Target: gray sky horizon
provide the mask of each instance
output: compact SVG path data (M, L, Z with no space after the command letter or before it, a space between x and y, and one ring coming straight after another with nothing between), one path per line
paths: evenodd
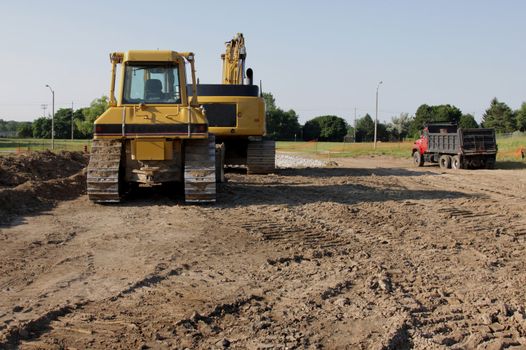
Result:
M84 2L51 0L47 2L34 1L4 2L0 5L0 29L3 34L0 56L4 69L0 85L0 119L30 121L42 115L41 105L46 103L51 111L51 93L44 85L50 84L56 92L56 108L85 107L94 99L108 94L110 73L109 52L136 49L164 49L195 52L198 77L202 83L219 83L221 76L221 55L224 51L224 43L240 31L246 36L247 66L254 69L256 82L262 81L264 91L273 93L279 108L296 110L302 123L316 116L334 114L353 124L355 107L359 118L367 113L374 117L376 85L381 80L379 120L386 121L403 112L414 114L420 104L452 104L480 119L494 96L516 110L525 101L526 23L522 18L526 12L526 2L506 0L424 1L409 0L391 1L269 1L253 3L246 1L159 1L150 3L137 1L96 1Z

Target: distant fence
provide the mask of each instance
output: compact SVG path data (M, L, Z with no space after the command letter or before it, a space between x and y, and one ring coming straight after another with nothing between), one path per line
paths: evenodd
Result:
M503 138L509 138L522 137L526 136L526 132L514 131L516 132L510 133L497 133L496 136L499 140L499 138L505 139Z
M279 141L276 146L278 151L289 152L308 153L318 155L325 155L328 157L336 156L335 157L362 156L375 154L378 155L386 155L398 157L407 157L411 155L412 142L378 142L375 150L373 143L369 142L350 143L348 142L319 142L315 141L303 142L295 142Z
M10 138L15 137L17 136L17 132L15 131L0 131L0 138Z
M37 151L52 150L52 144L50 139L28 139L6 138L0 138L0 153L23 153ZM89 151L91 146L91 140L67 140L59 139L54 141L53 151Z

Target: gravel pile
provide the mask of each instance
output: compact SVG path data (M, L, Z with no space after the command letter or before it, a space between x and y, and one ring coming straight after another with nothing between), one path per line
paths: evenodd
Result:
M323 161L319 160L283 154L276 154L276 168L308 168L325 167L329 165L327 161Z

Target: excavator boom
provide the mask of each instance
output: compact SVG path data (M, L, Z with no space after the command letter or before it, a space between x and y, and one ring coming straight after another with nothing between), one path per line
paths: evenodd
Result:
M244 38L242 33L238 33L233 39L225 43L226 45L226 53L221 55L223 62L222 84L231 85L243 85L244 81L246 52Z

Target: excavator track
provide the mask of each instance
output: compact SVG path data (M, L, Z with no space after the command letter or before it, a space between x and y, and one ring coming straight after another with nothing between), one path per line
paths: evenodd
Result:
M269 140L264 140L260 141L250 141L247 148L247 174L266 174L271 173L275 171L275 141Z
M87 192L90 200L97 203L113 203L120 202L120 190L119 177L123 148L123 144L121 140L94 140L92 144L90 159L87 172Z
M216 181L217 183L221 183L225 182L225 177L224 173L225 165L225 147L224 143L220 143L222 144L216 144L216 153L215 157L216 167Z
M209 135L209 139L201 139L187 140L185 146L184 182L185 196L185 202L192 203L212 203L216 201L216 155L215 136Z

